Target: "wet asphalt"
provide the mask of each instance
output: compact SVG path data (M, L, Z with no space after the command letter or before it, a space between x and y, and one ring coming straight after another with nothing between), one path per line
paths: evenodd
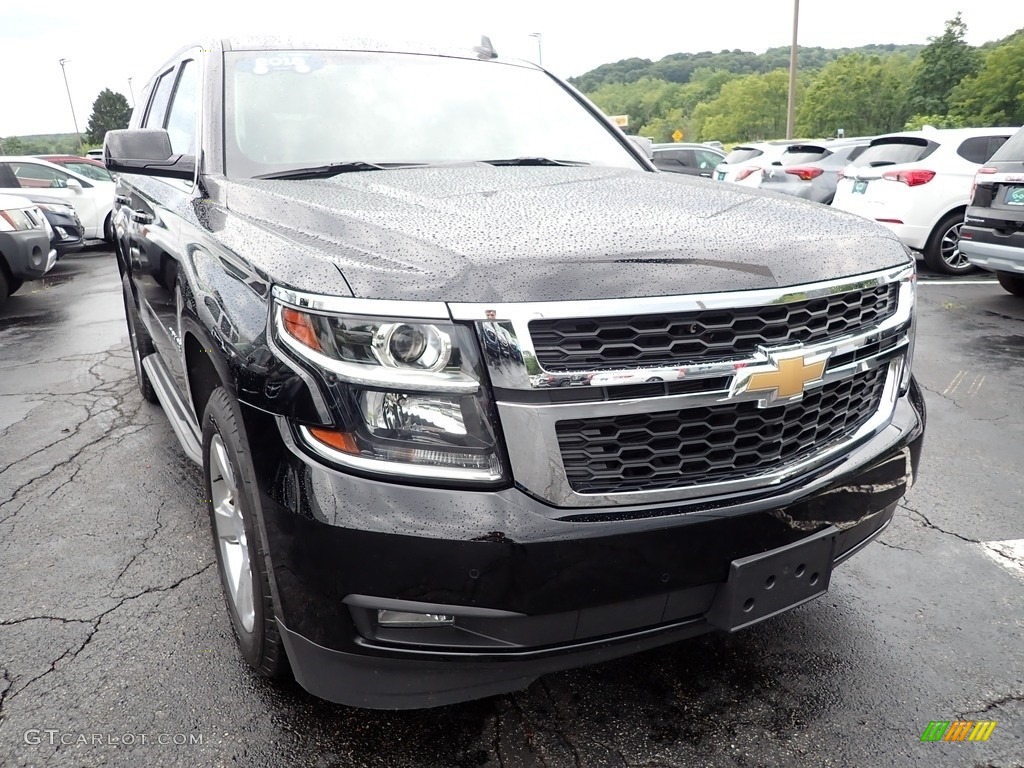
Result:
M1024 539L1022 464L1024 460L1024 304L987 279L964 285L923 277L915 368L928 397L929 425L920 478L883 537L834 572L830 593L800 609L734 635L710 635L626 659L544 677L523 692L430 711L393 713L353 710L314 699L293 684L275 687L253 678L237 654L220 592L198 469L186 459L159 407L144 403L135 385L115 262L109 251L93 249L63 259L44 281L26 284L0 311L0 766L439 766L443 767L640 766L1024 766L1024 571L1011 559L987 555L984 543ZM988 743L922 743L919 736L931 720L996 720Z

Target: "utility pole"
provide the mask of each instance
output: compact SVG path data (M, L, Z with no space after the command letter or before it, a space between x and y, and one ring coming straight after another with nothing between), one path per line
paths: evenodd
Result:
M789 81L787 113L786 139L794 139L795 110L796 90L797 56L798 23L799 13L799 0L794 0L793 19L793 28L790 58Z
M66 75L65 63L70 60L62 58L59 61L64 78L71 111L76 134L78 141L78 148L80 149L82 145L82 140L74 110L73 103Z

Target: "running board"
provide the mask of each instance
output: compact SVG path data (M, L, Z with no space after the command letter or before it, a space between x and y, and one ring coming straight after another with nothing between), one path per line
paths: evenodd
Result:
M166 368L158 354L154 353L143 359L142 364L150 380L173 429L187 457L202 467L202 456L201 437L198 426L190 414L188 408L181 400Z

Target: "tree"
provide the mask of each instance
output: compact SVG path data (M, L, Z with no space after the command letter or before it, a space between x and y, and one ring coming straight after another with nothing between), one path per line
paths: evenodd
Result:
M813 136L835 135L837 129L843 128L846 136L866 136L901 130L911 113L908 107L909 85L913 75L913 63L904 54L882 57L855 53L844 56L825 66L810 83L800 105L797 117L797 132L802 135Z
M946 22L942 36L929 38L929 43L920 54L920 64L913 81L913 97L911 105L916 114L933 115L946 113L951 92L966 77L974 74L979 68L978 52L965 42L966 26L958 12L954 18Z
M717 98L709 102L701 103L694 111L693 117L699 132L699 140L716 140L727 142L742 140L758 140L778 138L785 135L787 118L788 72L782 68L765 74L752 74L732 80L723 85ZM801 90L802 79L798 83L798 96Z
M966 77L953 91L949 99L951 115L958 117L967 125L983 126L1014 125L1024 124L1024 35L1017 35L989 52L983 65L976 75Z
M109 89L103 89L93 103L93 110L88 123L86 134L87 141L96 144L102 144L106 131L127 128L131 113L131 109L126 98L122 94L114 92Z

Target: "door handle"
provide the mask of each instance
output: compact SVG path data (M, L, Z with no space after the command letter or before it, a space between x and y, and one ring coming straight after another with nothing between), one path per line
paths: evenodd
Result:
M147 213L135 211L131 215L131 220L136 223L145 225L153 222L153 216Z

